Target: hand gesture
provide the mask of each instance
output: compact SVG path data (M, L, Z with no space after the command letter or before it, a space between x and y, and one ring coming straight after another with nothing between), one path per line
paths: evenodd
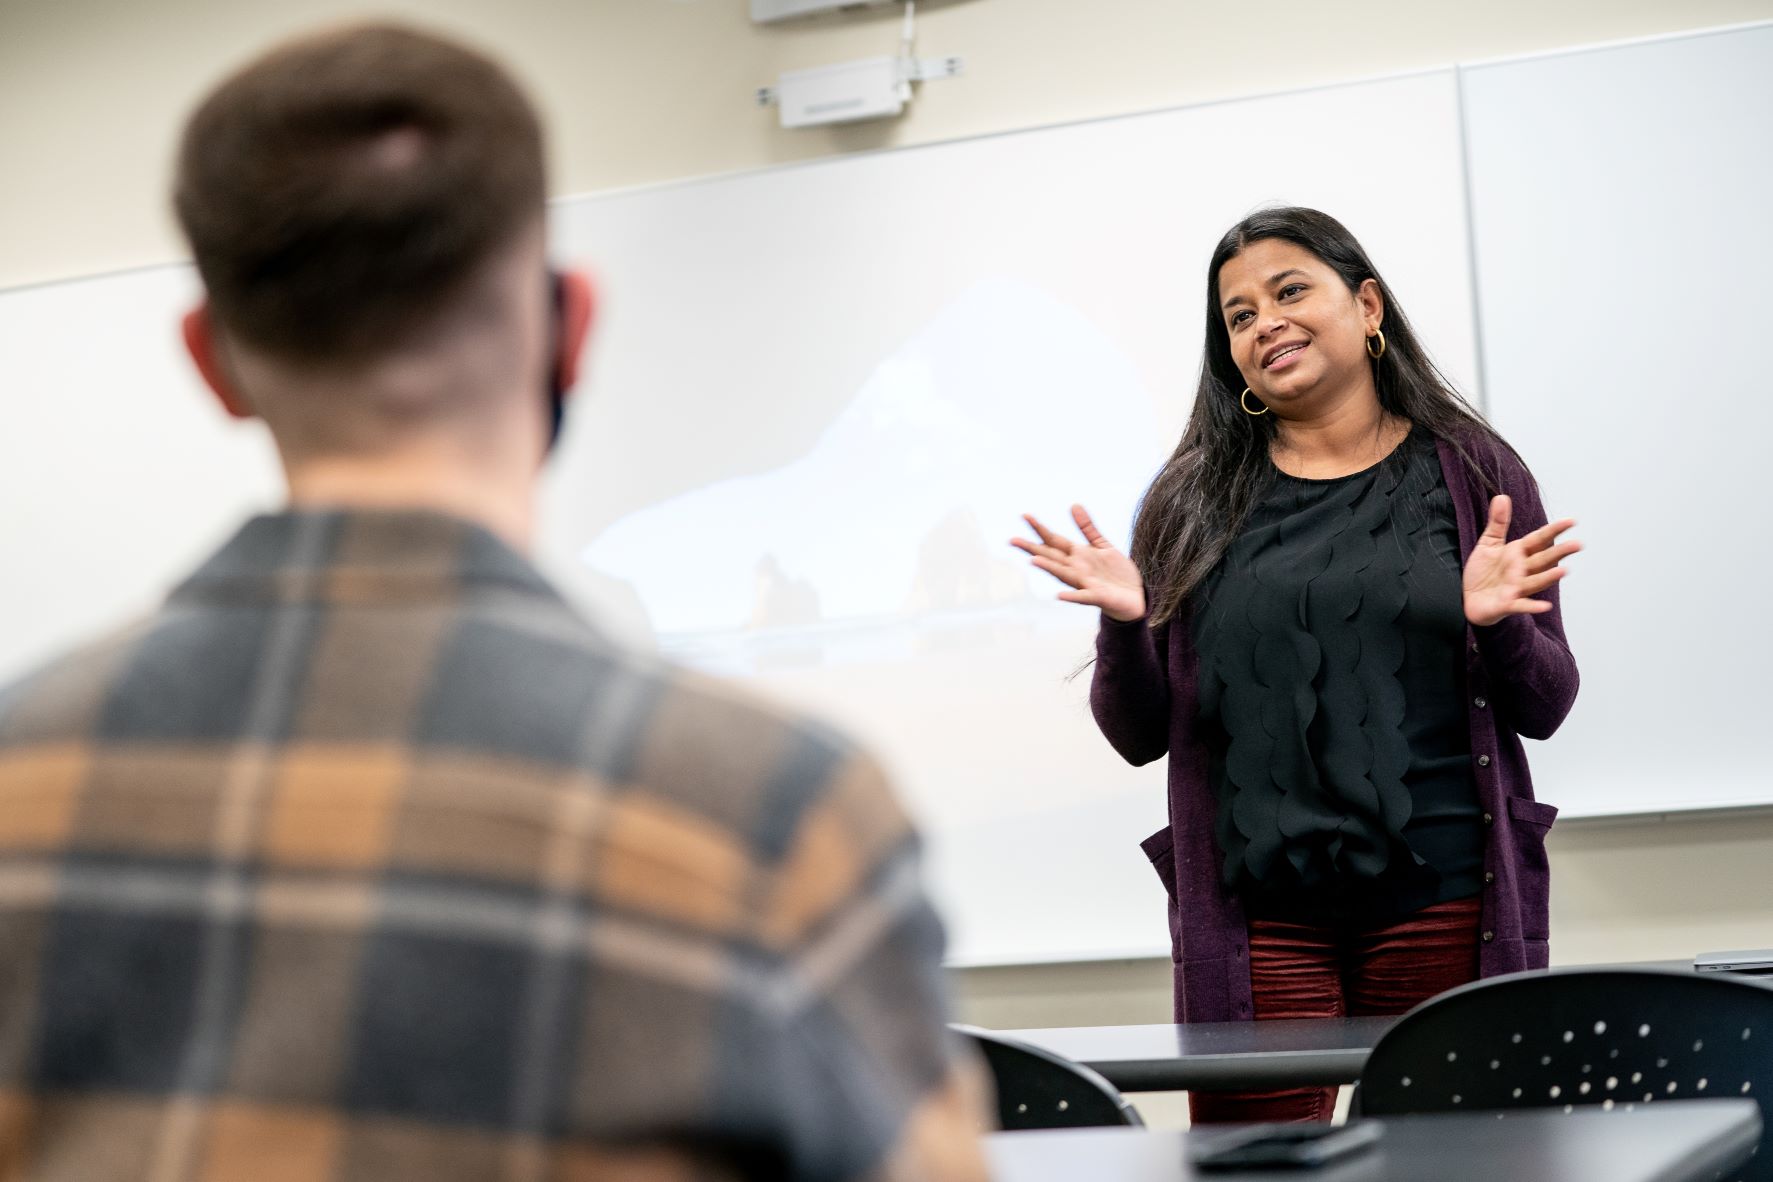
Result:
M1566 518L1546 525L1511 542L1506 539L1512 511L1510 497L1503 495L1492 498L1487 527L1467 560L1463 576L1464 614L1474 626L1489 626L1512 614L1538 614L1551 610L1551 603L1533 597L1562 579L1567 572L1559 563L1582 548L1578 541L1558 543L1557 539L1576 523Z
M1087 545L1082 545L1051 531L1029 514L1023 518L1041 539L1036 543L1017 536L1010 543L1030 555L1034 566L1054 576L1070 589L1057 594L1060 600L1097 607L1112 618L1125 623L1142 618L1147 612L1143 580L1135 564L1102 536L1081 504L1072 506L1072 516Z

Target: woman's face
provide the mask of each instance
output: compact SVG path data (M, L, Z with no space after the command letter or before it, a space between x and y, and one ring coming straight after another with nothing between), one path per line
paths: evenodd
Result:
M1336 272L1309 250L1284 240L1266 239L1253 242L1222 265L1218 276L1220 313L1227 330L1232 356L1253 395L1282 414L1304 410L1318 399L1372 387L1366 340L1382 323L1383 305L1377 283L1368 278L1357 292L1351 292Z

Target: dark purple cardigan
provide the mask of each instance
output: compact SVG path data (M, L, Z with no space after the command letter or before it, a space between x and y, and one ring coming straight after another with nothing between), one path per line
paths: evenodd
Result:
M1222 856L1214 838L1215 799L1208 780L1207 751L1197 730L1196 659L1185 609L1172 621L1156 627L1101 618L1091 693L1092 710L1100 728L1118 752L1136 766L1169 754L1169 826L1141 843L1169 893L1176 1021L1201 1023L1253 1017L1245 919L1239 902L1221 883ZM1474 775L1487 830L1479 973L1486 977L1548 964L1549 875L1544 840L1558 810L1535 800L1521 737L1545 739L1562 723L1576 696L1579 676L1564 637L1556 585L1543 595L1554 607L1544 614L1510 616L1492 627L1468 629L1463 691L1467 700ZM1480 445L1474 453L1499 489L1512 497L1511 541L1547 521L1533 477L1513 455ZM1436 448L1455 509L1462 556L1469 556L1487 520L1490 495L1443 439Z

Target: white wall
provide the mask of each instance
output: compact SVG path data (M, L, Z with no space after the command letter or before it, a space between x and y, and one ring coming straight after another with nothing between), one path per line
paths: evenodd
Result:
M527 78L550 120L557 194L757 167L807 156L958 137L1509 54L1773 17L1773 0L1368 0L1344 4L1281 0L1257 7L1134 0L922 0L919 51L966 58L965 77L927 86L903 121L875 126L785 133L748 96L783 70L891 51L898 33L896 9L819 18L788 27L753 28L743 0L396 0L372 6L347 0L0 0L0 288L180 257L165 198L171 145L189 104L229 66L286 31L365 14L399 14L467 34L493 49ZM1553 832L1553 957L1561 963L1686 956L1699 949L1773 945L1773 814L1561 826ZM1168 1020L1168 964L1138 961L965 971L956 975L963 1018L986 1025L1033 1026ZM1344 135L1353 153L1384 133L1383 111L1367 126L1249 128L1251 136Z

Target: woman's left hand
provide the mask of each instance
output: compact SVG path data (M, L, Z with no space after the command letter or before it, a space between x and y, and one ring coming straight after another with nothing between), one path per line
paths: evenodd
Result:
M1569 518L1547 524L1511 542L1506 539L1512 510L1510 497L1501 495L1492 498L1487 527L1467 560L1463 576L1464 613L1468 621L1477 627L1492 625L1512 614L1538 614L1551 610L1552 604L1534 597L1563 578L1567 572L1559 563L1582 548L1579 541L1558 542L1558 538L1576 523Z

